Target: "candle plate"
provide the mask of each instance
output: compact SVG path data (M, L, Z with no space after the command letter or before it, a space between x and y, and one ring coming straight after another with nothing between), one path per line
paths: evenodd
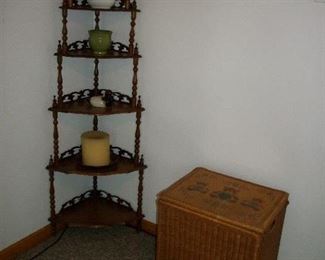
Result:
M93 166L88 166L83 164L81 158L80 159L80 164L78 166L79 170L87 171L91 171L91 172L95 171L99 173L103 172L112 171L116 170L117 169L118 161L117 159L112 159L109 165L105 166L101 166L97 167Z

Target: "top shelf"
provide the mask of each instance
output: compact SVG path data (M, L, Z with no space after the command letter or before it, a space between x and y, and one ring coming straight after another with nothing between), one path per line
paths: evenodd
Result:
M89 42L88 40L84 40L80 41L77 41L72 43L67 46L67 51L63 51L63 49L60 53L61 44L60 46L57 53L54 54L66 57L92 58L105 59L122 59L141 58L141 55L139 55L136 45L136 49L132 54L130 51L129 46L126 45L119 42L112 42L111 49L104 55L98 55L94 54L90 47Z
M134 1L130 1L129 6L125 6L127 5L122 1L115 1L115 5L113 7L109 8L94 8L89 4L87 0L74 0L72 6L69 6L67 2L61 6L60 7L61 9L87 11L95 11L114 12L132 12L137 11L135 12L140 12L139 8L138 10L137 8L137 4L135 0Z
M70 10L87 11L96 11L113 12L132 12L133 9L129 8L130 9L127 9L123 7L114 7L109 9L103 8L93 8L89 6L75 6L71 7L66 7L66 9ZM136 12L142 12L138 9L136 9ZM62 6L59 8L63 9L64 7Z

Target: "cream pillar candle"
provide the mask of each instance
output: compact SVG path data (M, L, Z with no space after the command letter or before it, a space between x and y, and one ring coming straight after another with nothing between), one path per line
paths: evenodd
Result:
M110 151L109 134L99 131L90 131L82 134L81 138L82 150L82 159L83 165L97 167L105 166L109 165L110 161Z

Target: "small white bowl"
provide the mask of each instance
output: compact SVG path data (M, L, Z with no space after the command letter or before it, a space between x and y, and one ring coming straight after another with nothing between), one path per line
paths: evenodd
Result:
M88 0L89 5L93 8L97 8L108 9L115 5L115 0Z
M90 103L93 107L97 107L104 108L106 107L105 101L104 101L102 96L94 96L90 98Z

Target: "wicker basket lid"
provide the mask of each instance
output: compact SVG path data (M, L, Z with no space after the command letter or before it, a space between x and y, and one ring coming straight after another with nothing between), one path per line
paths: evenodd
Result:
M280 212L288 203L288 194L285 192L258 185L218 173L202 168L197 168L158 195L158 200L168 202L183 208L189 209L199 214L202 214L213 219L260 233L267 231L272 225L276 217Z

